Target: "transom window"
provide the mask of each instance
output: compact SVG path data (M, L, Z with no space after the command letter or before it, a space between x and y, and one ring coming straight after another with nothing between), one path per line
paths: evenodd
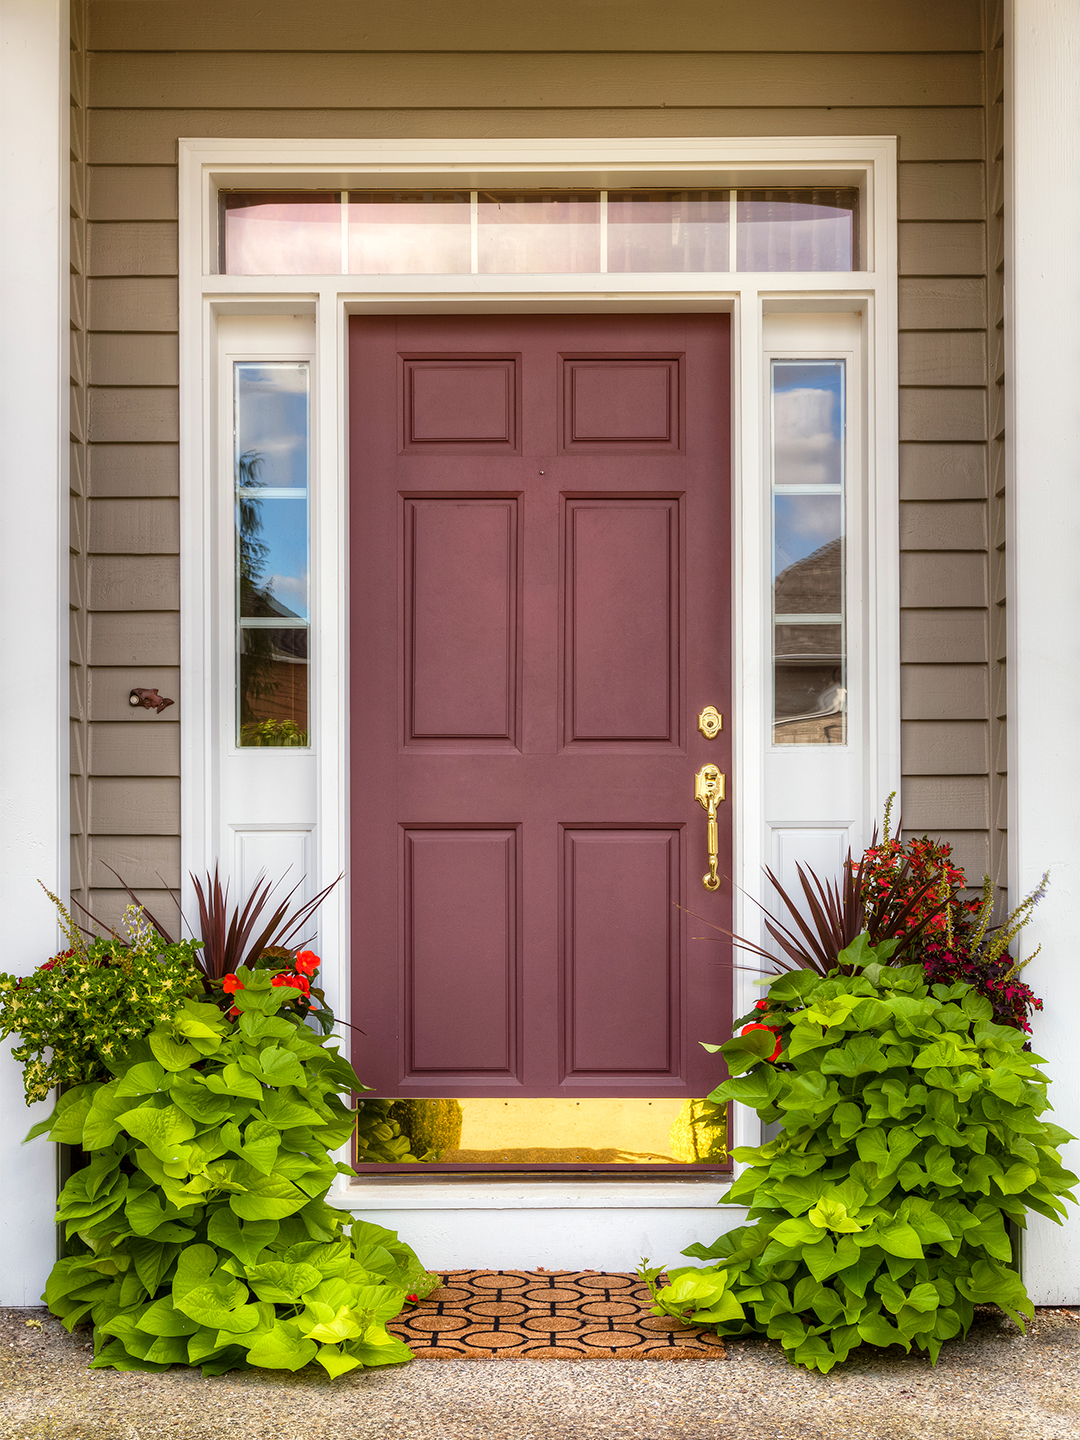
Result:
M221 264L223 273L241 275L330 274L440 274L848 272L861 268L858 250L858 188L762 189L474 190L275 192L221 191Z

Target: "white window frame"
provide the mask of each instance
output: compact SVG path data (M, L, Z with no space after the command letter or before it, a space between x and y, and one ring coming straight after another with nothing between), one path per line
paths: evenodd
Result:
M866 542L862 580L866 639L861 813L847 818L845 836L857 845L899 778L899 635L896 141L894 137L772 137L762 138L309 141L185 139L179 141L180 329L181 684L184 700L181 771L182 871L198 873L218 858L229 867L234 833L305 831L315 887L348 869L348 608L347 333L351 313L448 313L710 311L732 314L733 716L732 818L735 840L735 930L755 934L753 899L764 899L761 866L776 863L777 817L766 815L766 753L771 747L771 658L768 571L769 484L762 374L764 316L785 311L862 312L863 322ZM242 276L216 274L218 189L514 186L723 188L807 184L860 186L862 271L827 273L498 275ZM312 404L311 606L320 619L312 644L311 709L314 791L311 814L252 818L222 815L217 788L221 698L214 682L215 658L235 637L215 608L221 539L214 522L216 318L225 315L312 315L316 317ZM403 1182L395 1176L339 1186L336 1203L406 1229L407 1238L422 1247L427 1233L444 1235L450 1210L460 1217L452 1257L441 1242L439 1263L556 1263L627 1266L626 1246L612 1237L612 1210L633 1209L633 1244L654 1233L654 1254L669 1253L717 1227L715 1180L526 1182L500 1186ZM321 908L320 939L327 990L340 1014L349 1013L349 905L345 885ZM537 1212L580 1211L572 1240L564 1224L537 1231ZM756 1116L737 1111L735 1143L757 1141ZM758 993L745 972L737 972L735 1005L747 1010ZM820 839L813 814L790 819Z

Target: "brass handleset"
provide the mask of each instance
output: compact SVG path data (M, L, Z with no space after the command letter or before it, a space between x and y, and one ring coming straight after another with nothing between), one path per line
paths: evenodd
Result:
M717 873L718 859L718 832L717 805L725 799L725 777L714 764L705 764L695 777L695 797L706 811L708 822L707 838L709 858L709 872L703 878L704 887L712 892L718 889L721 883Z

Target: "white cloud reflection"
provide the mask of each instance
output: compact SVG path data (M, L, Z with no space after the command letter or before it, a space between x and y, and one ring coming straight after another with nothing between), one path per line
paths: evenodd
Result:
M840 484L842 479L841 450L841 412L840 397L833 388L805 388L775 389L773 397L774 477L776 485Z

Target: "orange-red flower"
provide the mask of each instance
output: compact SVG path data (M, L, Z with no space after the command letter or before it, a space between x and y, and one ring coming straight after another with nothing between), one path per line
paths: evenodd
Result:
M236 973L230 973L225 976L222 983L224 993L229 994L233 994L239 989L244 989L243 983L239 981Z
M272 979L272 986L288 987L300 990L305 995L309 994L310 987L309 982L304 976L292 974L277 974Z
M758 1030L763 1030L771 1032L777 1037L775 1049L771 1055L765 1058L771 1063L775 1062L781 1052L782 1046L781 1032L779 1027L753 1023L743 1027L740 1034L744 1035L751 1031Z
M321 962L319 957L309 950L298 951L295 962L295 970L303 975L312 976L318 971Z

